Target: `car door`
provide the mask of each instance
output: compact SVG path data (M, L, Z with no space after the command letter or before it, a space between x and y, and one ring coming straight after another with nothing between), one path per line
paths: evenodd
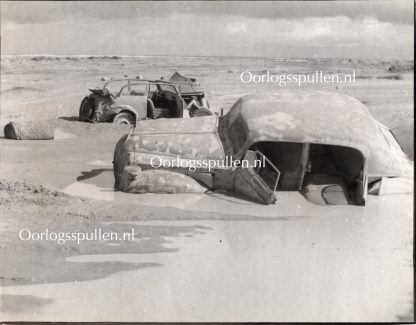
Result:
M248 150L245 155L243 161L248 163L248 167L243 165L237 169L234 180L234 192L238 193L256 202L264 204L270 204L275 203L276 199L275 194L280 176L280 172L275 165L261 153Z
M139 120L147 118L147 101L148 85L144 83L131 84L129 83L121 88L119 95L111 107L117 108L115 107L122 108L125 106L132 108L136 111L137 116Z

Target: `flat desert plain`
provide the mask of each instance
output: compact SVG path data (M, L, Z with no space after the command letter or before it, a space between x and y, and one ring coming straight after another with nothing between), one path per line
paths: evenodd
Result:
M48 120L55 128L55 141L14 141L0 137L0 321L349 321L413 321L413 194L369 196L367 206L315 206L296 192L279 192L277 205L263 206L219 193L162 195L120 193L113 190L112 158L115 145L129 127L78 122L79 104L90 88L102 85L101 77L117 78L141 76L150 79L167 78L175 71L196 79L207 94L213 111L227 110L234 101L245 94L285 90L302 91L309 89L346 93L365 103L376 118L394 130L403 150L413 161L413 62L346 59L297 59L202 57L116 57L82 56L60 57L46 56L26 57L2 56L1 61L1 129L10 121ZM247 69L253 73L304 74L320 71L336 74L355 73L355 83L289 85L282 87L273 83L241 83L240 74ZM91 233L98 229L119 234L134 232L134 240L98 240L60 243L52 240L20 240L19 233L23 230L39 233Z

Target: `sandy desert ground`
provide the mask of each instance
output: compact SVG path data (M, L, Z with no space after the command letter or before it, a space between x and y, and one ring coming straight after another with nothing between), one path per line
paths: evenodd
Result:
M113 191L112 157L115 144L129 129L108 124L91 124L77 121L79 105L89 88L102 85L101 77L143 76L149 78L169 77L175 71L197 78L215 111L225 110L242 95L262 91L279 91L277 84L242 84L239 75L244 70L260 72L267 70L276 73L307 73L319 70L329 73L356 73L356 82L352 84L315 84L285 87L295 90L316 89L346 93L364 102L376 118L397 132L402 148L413 160L413 62L336 59L296 59L201 57L5 57L1 57L1 128L10 121L33 120L48 120L55 128L56 139L52 141L16 141L0 138L0 320L51 321L251 321L413 321L413 194L370 198L366 207L320 207L309 203L298 193L279 193L279 205L261 206L217 193L176 195L135 195ZM135 240L118 242L95 241L59 244L49 241L20 241L17 234L24 227L32 231L87 232L100 228L107 231L126 232L134 228Z

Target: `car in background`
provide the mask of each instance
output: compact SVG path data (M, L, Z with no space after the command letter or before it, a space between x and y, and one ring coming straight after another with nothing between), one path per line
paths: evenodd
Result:
M136 125L138 121L148 119L193 117L208 116L213 114L208 108L201 106L190 104L185 102L179 89L174 83L161 80L121 79L107 81L103 87L91 88L89 89L91 93L82 100L79 111L79 120L93 122L112 122L117 124L132 125Z

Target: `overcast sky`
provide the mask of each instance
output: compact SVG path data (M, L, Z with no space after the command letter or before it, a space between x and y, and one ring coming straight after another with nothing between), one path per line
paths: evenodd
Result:
M313 1L249 2L112 2L1 2L1 54L35 54L156 55L216 55L294 57L336 57L413 59L414 43L413 0L352 1L318 2Z

